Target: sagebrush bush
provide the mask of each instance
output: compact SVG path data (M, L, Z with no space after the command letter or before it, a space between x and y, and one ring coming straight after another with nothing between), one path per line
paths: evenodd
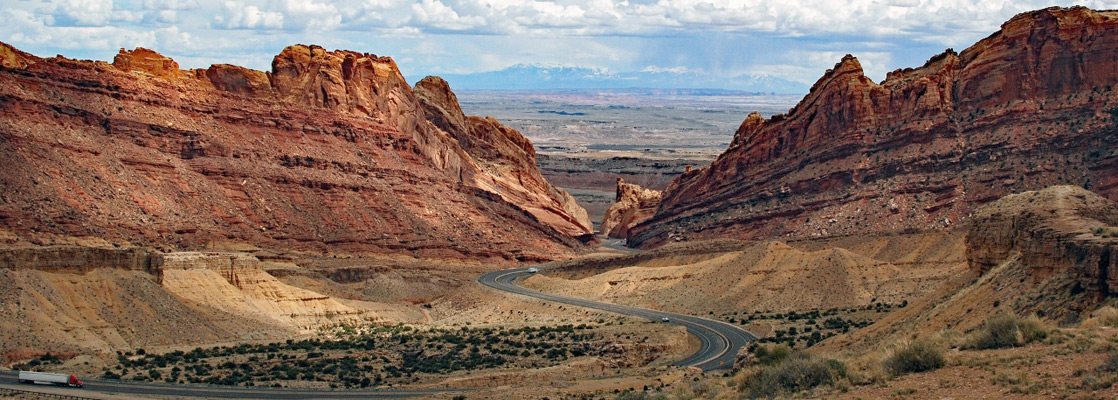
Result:
M932 341L922 340L902 345L883 361L883 366L892 376L897 376L909 373L915 373L929 371L941 368L946 365L946 361L943 350Z
M978 330L969 337L963 348L976 349L994 349L1020 346L1036 340L1046 338L1049 330L1037 317L1033 316L1022 318L1012 314L1004 313L991 318Z
M776 344L778 345L769 346L761 345L756 348L753 353L757 363L764 365L774 365L787 359L792 353L792 349L784 344Z
M1110 306L1104 306L1095 311L1092 315L1100 324L1113 327L1118 327L1118 310Z
M1022 337L1024 343L1030 343L1034 341L1042 340L1048 337L1049 331L1048 327L1035 315L1030 315L1017 321L1017 325Z
M1111 350L1108 354L1102 365L1098 369L1099 371L1108 372L1118 372L1118 350Z
M764 398L790 394L820 386L833 383L837 380L846 376L846 367L841 362L802 354L794 354L775 364L761 367L746 383L744 390L746 395L751 398Z

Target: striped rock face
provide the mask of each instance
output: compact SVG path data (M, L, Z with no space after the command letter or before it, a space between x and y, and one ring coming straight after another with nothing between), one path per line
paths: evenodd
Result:
M230 65L215 65L207 69L183 70L172 60L148 49L122 50L113 63L37 57L0 44L0 162L5 168L0 180L0 244L56 244L75 237L97 237L115 243L154 247L165 251L201 249L219 242L323 254L403 254L426 258L464 259L494 262L540 261L573 256L593 237L584 210L539 175L531 142L496 121L463 116L461 133L436 118L424 102L408 84L391 58L346 51L328 51L316 46L290 46L274 58L271 71L263 72ZM457 100L438 103L444 108L458 108ZM444 88L443 99L454 99L446 84Z
M1118 109L1118 13L1076 7L1047 9L1021 14L1004 24L1002 29L960 53L951 50L931 58L924 66L893 71L881 84L866 78L857 59L847 55L815 84L810 93L787 113L767 119L751 114L741 125L728 149L708 168L684 174L667 188L655 216L630 230L629 243L649 247L672 241L721 237L764 238L950 228L967 219L976 208L1008 194L1071 182L1113 200L1118 200Z

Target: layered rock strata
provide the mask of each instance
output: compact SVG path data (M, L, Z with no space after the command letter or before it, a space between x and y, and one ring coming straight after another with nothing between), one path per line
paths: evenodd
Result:
M709 167L684 174L667 188L654 218L630 230L630 244L648 247L671 241L719 237L758 238L798 235L857 234L871 231L949 228L968 218L976 208L1008 194L1066 183L1077 184L1114 201L1118 195L1118 98L1118 12L1073 8L1052 8L1021 14L1006 22L1000 30L962 52L947 51L930 59L924 66L893 71L879 84L866 77L858 60L848 55L825 74L790 112L765 119L755 112L742 123L728 149Z
M1038 191L1033 191L1007 196L976 211L967 239L967 256L971 267L979 273L985 273L1013 256L1019 257L1019 263L1028 267L1036 278L1050 277L1061 271L1073 271L1082 288L1096 291L1103 295L1118 293L1118 204L1082 188L1071 186L1057 186Z
M51 245L59 237L94 237L169 250L200 249L211 243L244 243L265 248L326 253L403 253L420 257L505 261L530 261L569 257L579 251L592 232L583 210L565 193L540 178L531 144L516 132L491 119L463 118L460 125L446 124L424 104L461 111L447 87L412 90L390 58L347 51L327 51L317 46L291 45L274 58L270 73L228 65L214 65L207 69L181 70L174 61L151 50L122 51L112 63L35 57L0 44L0 164L5 166L0 178L0 227L34 244ZM442 103L423 102L416 92L448 97Z

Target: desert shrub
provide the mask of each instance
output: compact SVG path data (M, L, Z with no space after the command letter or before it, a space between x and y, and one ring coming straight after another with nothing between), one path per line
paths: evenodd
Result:
M632 391L626 390L620 394L615 398L618 400L667 400L667 396L661 393L651 394L645 391Z
M1020 331L1024 343L1029 343L1047 338L1049 330L1041 320L1036 315L1031 315L1017 320L1017 326Z
M1118 350L1111 350L1108 354L1102 365L1097 369L1101 371L1113 373L1114 372L1118 372Z
M774 365L783 361L793 353L790 347L784 344L779 344L770 346L760 345L754 349L753 354L758 364L767 365Z
M901 346L883 361L883 367L892 375L897 376L909 373L915 373L929 371L941 368L946 364L946 360L944 356L944 351L934 343L926 340L921 340Z
M999 314L990 319L978 330L973 333L967 340L964 347L971 349L994 349L1020 346L1038 339L1042 339L1047 336L1048 330L1039 319L1034 316L1026 318L1021 318L1011 314Z
M775 364L761 367L747 380L744 389L746 395L751 398L772 397L800 392L823 385L832 384L837 380L846 376L846 367L840 362L802 354L794 354Z
M1104 306L1092 313L1093 319L1096 319L1102 325L1114 327L1118 327L1118 309L1110 306Z

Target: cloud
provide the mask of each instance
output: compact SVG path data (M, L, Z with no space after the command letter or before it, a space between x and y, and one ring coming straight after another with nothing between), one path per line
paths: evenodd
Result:
M412 19L417 22L420 26L442 30L457 31L461 31L476 28L485 24L485 19L474 16L462 16L457 11L438 0L423 0L412 5Z
M283 27L284 17L282 13L271 11L264 11L254 5L246 5L245 3L237 1L226 1L223 5L221 14L214 17L214 20L218 25L227 29L279 29Z
M667 68L664 68L653 65L649 65L644 68L639 72L654 73L662 73L681 74L685 74L691 72L696 72L685 66L679 66Z
M999 28L1000 24L1017 13L1049 6L1051 0L841 0L822 2L809 0L498 0L39 0L7 2L0 10L0 39L29 51L50 55L58 53L109 59L118 47L153 46L176 57L184 66L205 67L205 62L234 62L266 70L272 56L289 43L310 43L395 56L406 73L493 71L519 63L549 63L608 68L617 71L698 71L728 77L744 73L769 75L811 83L848 52L859 57L869 77L880 80L887 70L917 65L947 47L964 48ZM1118 0L1087 0L1083 5L1106 9L1118 8ZM1055 0L1060 6L1074 4L1068 0Z
M195 0L144 0L142 3L142 8L146 10L195 10L200 8L200 4Z
M59 26L103 26L107 24L112 20L113 12L113 0L65 0L55 4L54 15L53 13L55 23Z

